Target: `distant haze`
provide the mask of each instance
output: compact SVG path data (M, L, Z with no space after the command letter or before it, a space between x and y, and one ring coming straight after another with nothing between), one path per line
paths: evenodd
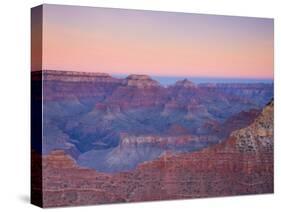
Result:
M166 86L172 85L176 83L177 81L187 79L197 84L204 83L264 83L269 84L273 83L273 79L261 78L229 78L209 77L198 77L178 76L156 76L150 75L151 78L159 82L161 85ZM113 77L120 78L124 78L128 76L124 74L123 74L114 74Z
M226 78L238 78L273 79L273 50L274 46L273 31L273 19L239 17L163 12L85 7L50 5L43 5L43 69L95 72L105 72L111 74L146 74L156 76L180 76Z

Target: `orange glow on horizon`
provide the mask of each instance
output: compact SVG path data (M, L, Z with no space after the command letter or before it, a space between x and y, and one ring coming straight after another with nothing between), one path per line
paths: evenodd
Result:
M105 21L104 27L102 24L104 20L101 19L97 27L88 28L84 26L78 27L69 23L56 23L48 20L48 10L45 10L46 16L44 24L43 47L43 69L51 69L94 72L105 72L111 74L147 74L157 76L185 76L239 78L273 78L273 28L268 30L266 35L255 34L255 27L252 32L242 31L247 29L241 28L237 35L229 32L228 25L218 24L212 28L202 29L202 35L196 36L201 29L194 29L195 23L186 29L189 33L181 32L167 32L164 36L160 30L166 30L164 24L155 31L150 26L155 22L145 19L148 22L141 23L139 29L137 23L133 26L126 24L117 19L115 23L113 18ZM133 30L138 27L138 34ZM267 30L268 26L260 25ZM112 10L113 17L115 17L114 10ZM238 24L244 20L239 19ZM164 18L166 13L161 13ZM162 21L159 17L159 22ZM141 15L139 19L143 18ZM82 25L86 23L81 22Z

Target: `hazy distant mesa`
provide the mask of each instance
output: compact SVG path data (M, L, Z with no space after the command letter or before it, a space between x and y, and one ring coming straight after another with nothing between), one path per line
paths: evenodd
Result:
M40 80L42 75L44 81L54 81L77 82L101 82L116 83L122 85L134 86L139 87L162 86L161 82L153 79L148 75L142 74L129 74L128 76L120 77L114 77L107 73L95 72L80 72L72 71L50 70L46 70L42 71L32 71L32 80ZM226 84L233 84L230 86L236 86L241 88L241 86L251 87L255 87L259 84L268 84L268 86L272 86L273 83L265 83L261 82L255 83L246 83L238 82L240 83L235 82L227 83L215 83L211 82L207 83L196 83L182 76L182 79L175 81L175 83L169 86L182 86L188 88L197 88L198 86L209 87L217 87L226 86Z

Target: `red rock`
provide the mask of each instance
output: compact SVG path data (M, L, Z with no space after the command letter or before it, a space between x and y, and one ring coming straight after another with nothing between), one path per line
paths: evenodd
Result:
M231 137L224 142L202 150L197 152L177 154L167 153L163 155L158 159L140 164L134 171L111 174L100 173L93 170L80 168L74 165L72 159L60 152L56 152L43 158L44 166L43 172L44 198L44 207L55 206L127 202L190 198L222 196L251 194L268 193L273 193L273 147L273 103L265 108L257 119L248 127L234 132ZM246 142L244 136L245 130L251 133L255 133L255 137L250 137ZM264 134L268 136L264 141ZM256 148L250 147L255 144Z

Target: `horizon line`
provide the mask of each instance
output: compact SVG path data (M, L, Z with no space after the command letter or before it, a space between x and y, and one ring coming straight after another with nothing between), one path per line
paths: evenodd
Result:
M206 76L195 75L191 76L185 75L160 75L136 73L121 73L103 72L99 72L85 71L71 70L59 69L61 70L55 69L39 69L35 70L31 70L31 72L49 71L60 72L71 72L78 73L93 74L97 73L98 74L107 74L111 76L116 76L120 75L120 76L139 75L145 75L153 77L163 77L167 78L171 77L176 78L201 78L220 79L231 79L244 80L242 79L249 80L270 80L274 81L274 76L272 77L260 77L248 76L244 77L238 76L212 76L204 75Z

